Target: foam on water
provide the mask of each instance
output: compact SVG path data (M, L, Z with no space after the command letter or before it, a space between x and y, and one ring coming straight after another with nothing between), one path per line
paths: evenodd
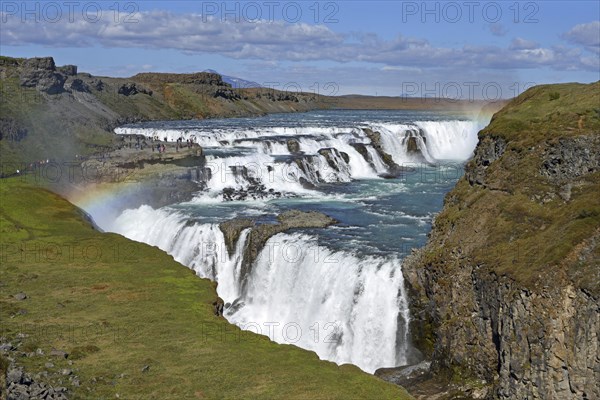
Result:
M200 275L218 282L218 294L226 302L225 317L244 329L268 335L275 342L292 344L315 351L320 357L340 364L352 363L367 371L407 364L411 347L407 329L410 318L399 257L383 251L359 255L351 249L360 246L371 249L373 242L361 241L360 235L372 233L384 220L387 228L395 225L399 234L390 240L413 240L426 234L425 229L433 214L416 212L412 215L396 209L373 209L372 204L390 195L397 196L411 188L426 187L432 183L396 181L391 185L378 177L388 172L388 167L363 129L368 128L380 133L380 147L400 165L424 162L435 164L443 160L466 161L471 155L477 142L477 133L482 126L480 122L457 120L420 120L415 118L408 122L384 120L358 120L338 126L265 126L246 124L214 127L208 126L174 128L164 127L125 127L114 130L119 134L134 134L174 141L179 138L192 139L205 149L207 167L211 171L205 190L192 201L177 208L153 209L147 206L125 211L109 224L108 230L120 233L132 239L157 246ZM270 238L246 274L242 276L243 255L250 230L243 231L232 255L227 251L223 234L217 223L195 218L189 208L221 207L221 193L226 189L243 190L261 184L266 192L279 192L289 199L289 206L319 205L344 209L351 203L348 213L353 215L359 206L364 219L362 225L331 227L347 245L338 247L323 244L315 233L283 233ZM240 209L250 207L259 214L273 205L262 200L228 203ZM336 190L341 184L354 186L356 192ZM376 246L381 247L385 239L380 239Z

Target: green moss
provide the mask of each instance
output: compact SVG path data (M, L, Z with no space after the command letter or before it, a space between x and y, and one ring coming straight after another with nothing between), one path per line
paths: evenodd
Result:
M493 133L510 140L516 140L521 143L533 144L538 141L568 135L576 135L585 132L600 132L600 81L592 84L586 84L570 83L564 84L542 85L531 88L507 104L502 110L495 114L490 124L482 131L481 135Z
M588 85L576 84L546 85L532 88L511 102L495 115L490 125L480 132L480 137L503 138L507 144L504 154L485 170L485 186L471 185L464 177L448 195L443 211L436 217L434 237L443 245L428 246L425 259L428 264L449 269L458 267L452 254L458 249L470 265L485 265L499 275L507 275L527 286L548 284L547 276L560 277L571 276L579 286L596 293L600 293L596 267L588 262L574 262L585 241L597 234L600 221L600 172L591 173L571 181L573 187L569 201L564 201L559 195L562 187L540 173L548 146L556 145L561 138L598 135L600 131L600 82ZM472 160L467 169L478 168ZM548 95L553 93L560 93L551 101Z

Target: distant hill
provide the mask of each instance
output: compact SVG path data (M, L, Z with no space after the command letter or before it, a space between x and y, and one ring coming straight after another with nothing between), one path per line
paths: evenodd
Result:
M241 78L225 75L211 69L207 69L202 72L217 74L221 75L223 82L230 84L234 88L238 89L251 88L259 88L263 86L258 83L253 81L249 81Z
M52 57L21 59L0 56L0 149L3 163L30 163L34 161L53 159L69 159L75 155L84 155L101 151L112 143L114 136L113 129L117 126L138 121L219 118L262 115L268 113L296 112L330 107L322 96L309 93L289 93L263 88L235 89L218 74L212 73L173 74L167 73L141 73L129 78L96 77L79 71L75 65L56 66ZM12 166L8 170L19 169Z

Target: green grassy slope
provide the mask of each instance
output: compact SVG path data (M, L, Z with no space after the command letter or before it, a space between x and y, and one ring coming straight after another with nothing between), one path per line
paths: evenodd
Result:
M581 159L597 157L600 146L600 81L592 84L563 84L537 86L525 92L496 114L489 125L479 133L481 143L505 142L507 148L499 158L488 165L483 165L477 156L467 165L465 178L461 179L454 190L448 194L444 209L437 217L431 245L427 247L427 261L439 265L444 265L454 251L460 247L462 256L477 264L485 265L500 275L508 275L527 286L548 284L547 276L552 276L552 284L569 280L595 293L600 293L600 248L594 244L600 233L600 173L596 167L581 171L577 176L553 177L544 173L545 165L556 155L559 168L576 168ZM568 144L577 139L586 144L572 155ZM470 183L468 177L482 172L483 185Z
M199 278L157 248L131 241L119 235L97 232L83 217L77 208L56 195L15 179L5 179L0 182L0 235L2 258L0 296L2 335L13 339L19 332L28 334L21 351L34 351L39 347L47 354L54 348L67 351L74 365L68 366L66 360L51 359L56 367L46 369L47 355L19 359L29 372L73 368L81 380L81 387L70 387L71 398L115 398L116 394L127 399L249 398L312 399L405 399L410 397L400 388L382 381L351 366L341 366L318 360L315 354L293 346L273 344L265 337L242 331L213 314L212 303L217 297L211 281ZM28 299L19 302L11 296L19 292L27 293ZM150 370L141 371L147 364Z
M128 122L138 121L196 119L253 116L277 112L294 112L329 107L322 96L309 93L285 93L270 89L234 90L219 80L208 82L201 81L204 74L144 74L128 78L95 77L85 73L66 77L63 92L53 94L21 85L23 76L27 76L26 60L0 56L0 154L8 172L15 170L18 163L29 163L45 159L64 160L74 160L76 155L88 155L108 150L114 139L113 129ZM26 132L21 138L8 134L6 127L11 124ZM120 92L123 85L135 85L139 92L127 95ZM77 79L86 90L76 90L71 86ZM0 171L0 176L11 175L5 172Z

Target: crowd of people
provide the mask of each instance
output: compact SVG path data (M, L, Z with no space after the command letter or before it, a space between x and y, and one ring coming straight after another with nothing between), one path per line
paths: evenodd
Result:
M168 137L164 137L162 141L156 136L150 138L151 143L146 142L148 138L143 136L133 135L121 136L121 143L118 147L119 151L125 148L140 150L141 151L149 147L152 151L162 154L167 152ZM8 175L20 175L54 162L52 159L45 159L22 165L18 168L11 169ZM180 149L190 149L199 147L194 136L188 139L181 137L175 141L175 149L178 153ZM98 153L91 157L96 159L102 161L112 158L110 151L106 152ZM82 162L89 159L90 157L75 154L75 160Z
M144 150L144 148L150 147L153 152L157 152L160 154L167 152L168 137L164 137L162 140L156 135L151 138L150 137L151 143L147 144L146 137L134 135L129 135L128 138L129 138L128 143L123 147L134 148L137 150ZM195 137L192 137L188 139L184 139L182 136L175 140L175 149L177 153L181 149L187 148L190 149L198 146ZM123 142L127 141L125 136L122 139ZM132 141L135 136L135 143Z

